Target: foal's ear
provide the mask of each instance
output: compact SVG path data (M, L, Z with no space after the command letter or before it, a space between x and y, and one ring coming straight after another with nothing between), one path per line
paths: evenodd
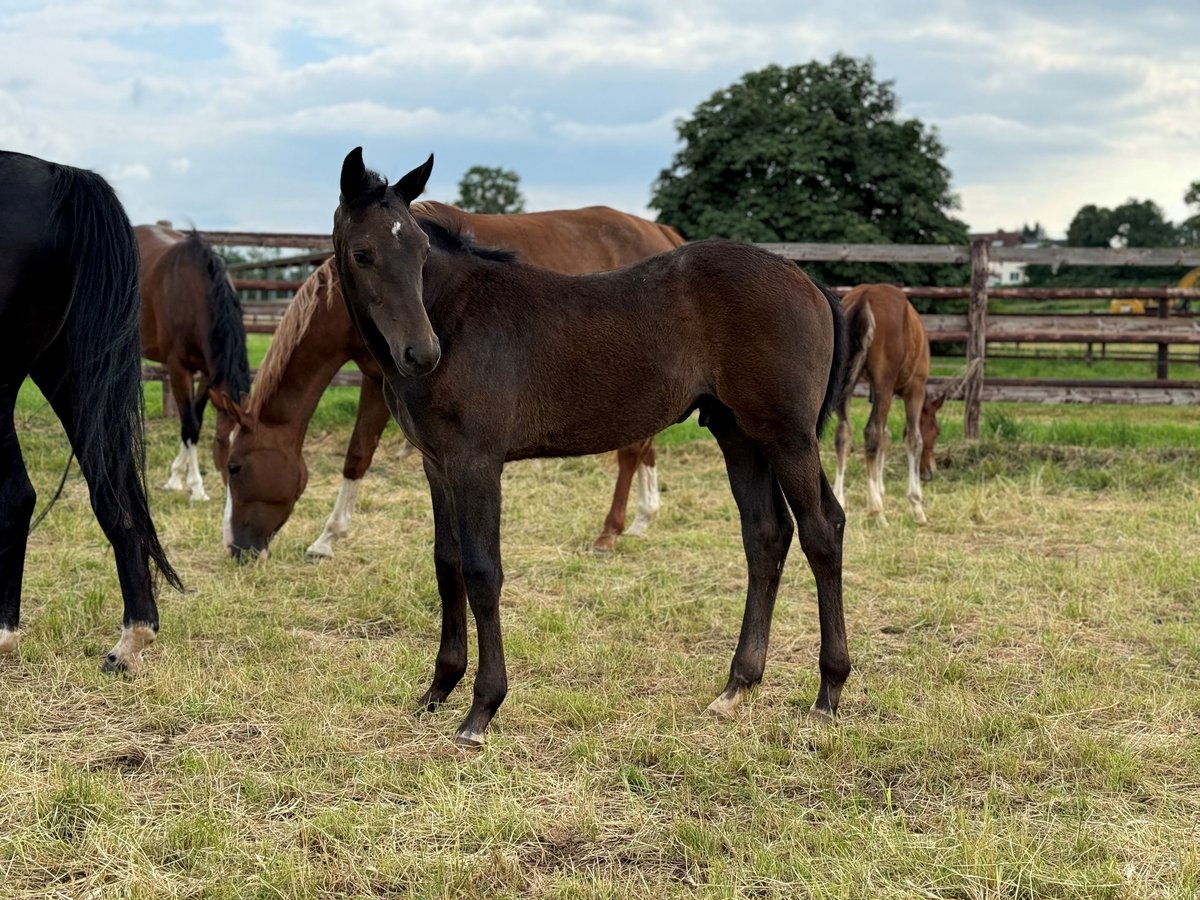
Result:
M345 158L342 169L340 182L342 201L351 201L358 197L368 186L367 172L363 161L362 147L360 146L350 151Z
M393 191L398 195L403 198L406 204L410 204L423 193L433 168L434 156L432 152L426 162L411 171L400 179L393 187Z

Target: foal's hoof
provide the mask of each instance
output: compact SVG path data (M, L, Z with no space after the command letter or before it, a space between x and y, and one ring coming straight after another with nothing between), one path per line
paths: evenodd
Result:
M10 654L16 651L19 640L20 632L16 630L12 630L5 628L0 630L0 655Z
M836 713L818 708L815 704L807 712L808 719L821 726L830 726L837 723Z
M727 690L712 701L706 708L705 713L719 718L726 719L732 718L745 697L745 692L740 690Z
M470 750L477 750L483 747L485 742L485 737L483 733L463 729L456 734L453 740L455 745L463 749Z
M331 550L319 548L315 545L306 550L304 558L309 562L318 562L332 558L333 554Z
M615 539L616 535L610 534L602 534L593 543L593 551L597 553L610 553L615 551Z

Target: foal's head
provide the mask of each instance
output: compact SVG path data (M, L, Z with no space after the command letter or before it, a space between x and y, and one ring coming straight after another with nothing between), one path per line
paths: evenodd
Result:
M424 190L433 166L433 156L390 187L384 178L364 167L361 146L346 156L341 175L341 199L334 218L333 243L345 298L352 319L375 358L386 367L389 359L404 376L426 376L440 361L440 347L423 305L423 267L429 252L429 239L410 212L409 206Z

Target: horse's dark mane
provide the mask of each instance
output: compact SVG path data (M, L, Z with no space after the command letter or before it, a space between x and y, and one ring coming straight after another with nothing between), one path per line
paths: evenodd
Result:
M72 405L77 433L75 455L81 459L90 457L98 471L108 471L108 458L133 456L137 474L132 484L111 486L123 514L148 557L170 584L182 590L182 584L162 549L150 513L144 475L144 403L140 367L141 345L139 327L138 249L128 218L110 186L94 172L51 163L54 175L53 214L58 233L66 236L74 272L71 301L64 329L73 367L61 383L73 392Z
M224 261L193 229L177 248L174 263L176 267L185 259L203 273L207 281L207 303L210 313L210 327L209 340L213 371L209 373L211 384L228 392L231 397L239 398L250 390L250 378L242 311L239 298L228 278Z
M474 256L478 258L501 263L511 263L518 260L518 253L509 249L483 247L476 244L471 234L464 231L461 223L449 224L420 215L416 215L417 222L428 237L433 247L451 253Z

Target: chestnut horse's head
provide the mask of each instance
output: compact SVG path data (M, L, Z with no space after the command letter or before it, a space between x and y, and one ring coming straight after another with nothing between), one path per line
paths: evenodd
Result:
M429 374L440 361L440 345L427 316L423 300L423 268L430 249L429 239L409 210L410 204L423 192L433 167L433 156L390 187L382 177L364 167L361 146L347 154L341 174L341 199L334 218L333 238L334 252L349 313L368 348L385 370L393 366L402 374L415 377Z
M933 396L927 394L919 417L919 428L922 440L922 449L919 467L920 476L923 481L930 481L935 477L937 468L934 447L941 430L936 417L946 399L946 393Z
M303 457L286 431L259 424L256 414L247 410L247 394L239 405L224 393L212 398L236 423L230 436L227 469L227 491L224 530L225 549L241 563L267 555L270 541L288 519L298 499L306 487L308 474Z

